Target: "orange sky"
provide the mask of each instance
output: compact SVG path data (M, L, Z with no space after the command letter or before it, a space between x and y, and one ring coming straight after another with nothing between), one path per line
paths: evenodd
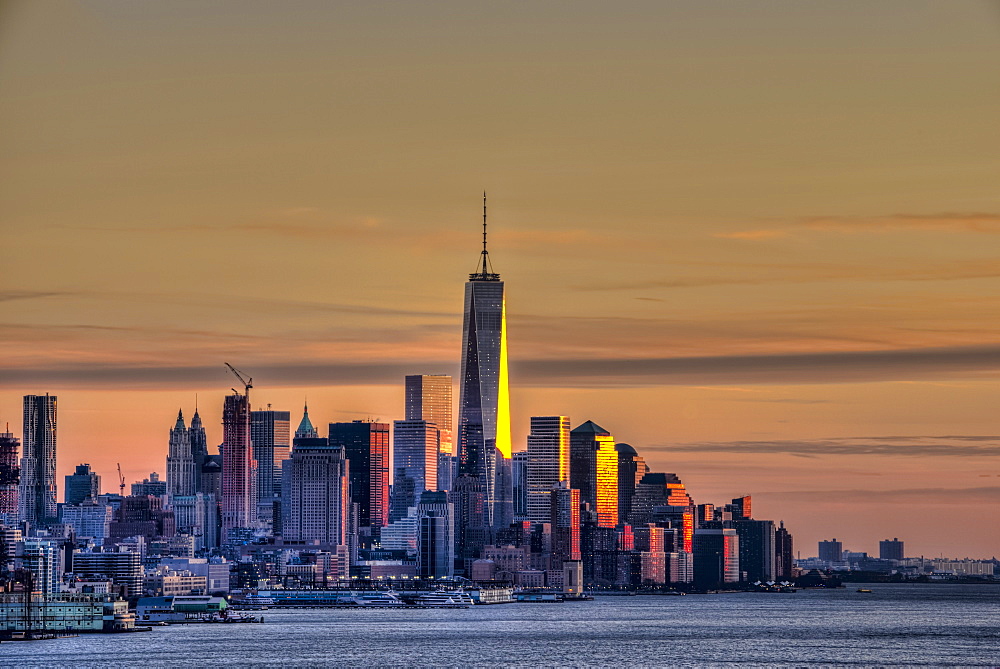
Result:
M637 448L657 470L676 471L699 503L753 493L756 516L786 520L804 556L815 554L815 540L837 536L853 549L875 552L878 539L899 535L911 554L1000 555L1000 425L993 409L1000 399L999 132L1000 11L989 2L531 3L5 2L0 7L0 208L3 236L0 415L18 433L21 394L50 392L60 396L60 473L91 461L110 490L119 460L129 481L164 467L167 435L179 405L189 414L197 391L212 441L218 442L222 397L231 385L223 360L254 374L257 401L296 412L307 395L315 423L364 417L401 418L404 373L458 373L462 284L477 261L479 197L490 190L493 261L507 283L515 446L523 443L529 416L561 413L598 423Z

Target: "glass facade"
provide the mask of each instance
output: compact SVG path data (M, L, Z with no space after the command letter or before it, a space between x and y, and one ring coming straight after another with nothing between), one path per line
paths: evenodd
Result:
M251 412L251 435L254 457L257 463L257 479L258 517L263 520L272 520L274 499L280 497L281 487L281 463L290 457L290 411L259 410Z
M56 460L57 430L57 397L48 395L43 396L27 395L23 397L23 447L21 464L19 496L19 515L21 520L39 524L56 520L57 514Z
M405 421L421 420L433 423L440 431L440 452L449 454L453 454L453 440L452 377L445 375L407 375L405 379Z
M568 416L546 416L530 418L530 432L527 438L528 477L527 494L527 519L535 523L549 522L550 495L554 487L561 483L569 483L569 446L570 420Z

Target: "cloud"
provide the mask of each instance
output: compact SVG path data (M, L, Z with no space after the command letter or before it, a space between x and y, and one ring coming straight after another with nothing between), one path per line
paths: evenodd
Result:
M991 504L1000 503L1000 487L991 486L964 488L920 488L884 490L856 489L766 492L753 492L754 497L772 499L776 502L791 502L841 504L925 504L931 499L936 504L952 505Z
M752 241L792 237L804 231L834 232L847 234L882 233L903 230L921 230L986 234L1000 234L1000 213L986 212L942 212L926 214L895 214L883 216L812 216L802 218L784 227L713 233L715 238L746 240Z
M851 383L984 375L1000 373L1000 346L965 347L796 354L628 359L541 359L512 362L511 377L514 386L559 388L624 387L668 385L797 384ZM81 387L191 387L218 378L218 365L169 367L155 364L129 365L106 361L7 368L0 379L0 387L14 388L42 384ZM275 386L396 385L403 375L430 369L456 369L458 361L436 358L391 359L370 364L318 359L312 364L283 362L261 352L240 350L242 368L254 370L256 376ZM763 448L767 442L744 442Z
M759 229L757 230L750 230L727 233L714 233L712 236L717 238L751 240L783 238L789 236L789 231L773 229Z
M7 290L5 291L0 291L0 302L4 302L20 300L38 299L52 297L57 297L73 295L78 293L59 291L39 291L17 290Z
M943 457L991 457L1000 456L1000 435L952 436L892 436L818 439L806 440L775 440L683 443L653 446L653 450L672 452L763 454L780 454L812 457L832 455L837 456L870 455L920 457L934 456Z

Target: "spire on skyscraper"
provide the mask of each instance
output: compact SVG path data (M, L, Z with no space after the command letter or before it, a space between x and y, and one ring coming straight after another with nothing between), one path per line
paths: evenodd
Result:
M476 280L499 281L500 275L494 272L490 262L487 247L487 196L484 190L483 199L483 246L476 272L470 275L470 280Z
M179 409L178 416L175 425L175 429L184 429L186 428L183 416L182 409Z
M312 424L308 414L308 406L305 402L303 412L303 417L296 431L294 436L296 439L303 438L318 438L318 433Z

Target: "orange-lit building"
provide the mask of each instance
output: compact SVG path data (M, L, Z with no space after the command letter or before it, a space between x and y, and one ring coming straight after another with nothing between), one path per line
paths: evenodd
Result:
M570 432L570 486L580 490L580 500L589 504L596 513L598 527L614 527L619 523L618 511L619 499L618 454L615 448L615 440L608 431L591 421L587 421Z

